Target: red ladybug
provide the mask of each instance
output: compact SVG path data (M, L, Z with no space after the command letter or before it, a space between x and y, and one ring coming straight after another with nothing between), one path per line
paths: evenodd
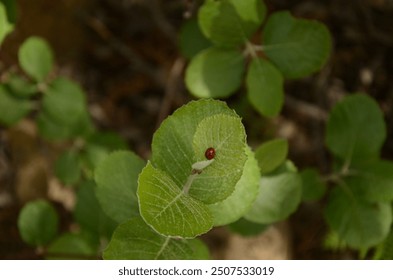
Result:
M211 147L209 148L205 151L205 157L209 160L213 159L215 156L215 149Z

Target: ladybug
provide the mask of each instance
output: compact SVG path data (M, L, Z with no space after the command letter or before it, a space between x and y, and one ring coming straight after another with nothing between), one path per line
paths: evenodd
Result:
M205 157L209 160L213 159L215 156L215 149L211 147L209 147L205 152Z

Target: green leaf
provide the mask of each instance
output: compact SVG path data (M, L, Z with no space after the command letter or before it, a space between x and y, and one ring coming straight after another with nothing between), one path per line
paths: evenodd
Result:
M180 50L182 54L185 58L190 59L198 53L203 50L211 46L210 42L202 33L195 18L187 21L182 25L180 32L179 43Z
M347 97L333 108L328 119L326 135L325 141L327 146L332 153L348 163L370 159L379 157L380 150L386 137L386 129L382 113L377 104L373 99L365 95L360 94L356 94Z
M368 163L355 167L355 169L350 172L354 175L349 176L344 179L347 185L351 186L354 192L358 197L370 202L391 202L393 199L393 163L388 161L383 161L379 161Z
M215 203L223 200L233 193L236 185L240 179L247 159L245 141L246 136L244 128L239 117L235 117L222 114L218 114L213 116L207 117L200 122L195 132L193 142L193 147L195 154L195 162L206 160L205 151L210 147L215 148L215 154L214 161L197 176L192 185L189 192L191 196L206 203Z
M210 258L209 248L206 246L204 242L197 238L193 239L187 240L188 245L190 246L193 252L193 254L190 258L190 259L195 260L209 260Z
M285 11L275 13L269 17L263 32L263 50L267 57L273 62L286 78L298 78L307 76L320 69L326 62L331 50L331 41L330 34L325 25L316 21L301 19L297 19L291 16L289 12Z
M308 168L301 171L300 175L302 179L302 200L305 201L314 201L318 200L322 198L326 191L326 186L322 181L317 170L310 168Z
M62 77L53 81L45 93L42 106L47 115L51 117L56 122L67 125L71 124L75 124L80 118L82 114L86 112L87 108L86 107L85 93L80 87L79 85L72 81Z
M103 211L100 205L96 196L96 185L91 181L87 181L80 185L78 189L76 203L74 213L75 220L83 229L100 237L102 236L110 238L117 224L106 215Z
M393 231L391 230L388 236L384 241L378 253L377 255L376 253L376 259L387 260L392 260L393 258Z
M17 98L11 95L8 91L4 86L0 85L0 122L8 126L15 124L28 114L31 111L32 107L30 102L26 100Z
M143 160L131 152L125 151L118 151L111 154L102 161L95 170L95 180L97 184L96 195L103 209L108 216L119 223L123 222L134 216L140 215L139 214L138 200L136 194L138 176L145 164Z
M22 209L19 215L18 222L18 228L20 233L23 240L30 245L35 246L42 246L48 244L55 236L57 232L58 228L58 216L53 206L46 201L42 200L37 200L32 202L27 203Z
M197 54L191 61L186 70L185 78L185 82L188 89L193 95L199 98L222 98L230 96L233 93L239 88L242 82L244 67L244 57L238 50L225 50L212 47Z
M261 177L259 194L254 204L249 212L244 216L248 220L256 223L269 224L286 219L291 214L296 210L301 200L301 177L296 173L290 172L286 172L277 175Z
M219 46L232 47L238 46L246 42L251 35L259 28L266 14L266 9L263 1L255 0L245 0L241 1L233 0L226 0L220 1L210 0L206 0L199 10L198 17L199 24L203 33L214 43Z
M6 7L1 1L0 3L0 43L1 45L3 41L6 36L11 32L12 32L14 27L12 23L10 23L9 18L9 14L7 17L7 12Z
M87 140L89 144L105 147L108 151L119 150L124 150L128 149L128 146L125 140L119 135L113 132L107 131L101 132L103 131L99 132L96 132L90 136Z
M48 248L46 254L46 259L57 260L69 260L76 259L74 260L89 259L95 259L97 254L97 248L91 244L87 238L81 234L69 233L65 233L56 239Z
M81 176L81 166L79 156L79 154L74 151L66 151L62 153L55 163L55 174L62 183L66 185L72 185L78 182Z
M258 195L259 189L259 182L260 176L257 162L250 148L246 148L246 153L248 158L244 166L243 174L237 184L233 193L223 201L208 206L213 216L215 226L225 225L234 222L244 215L248 211Z
M0 3L0 5L4 5L8 19L9 19L10 23L14 24L16 23L17 13L17 5L15 0L1 0Z
M153 167L150 161L139 176L138 195L141 214L145 221L158 232L166 236L178 236L186 238L191 238L204 233L211 229L213 223L211 215L207 206L191 197L186 193L186 189L181 190L169 176L164 172Z
M22 77L18 75L10 75L10 76L7 82L7 88L8 86L10 92L16 97L23 98L31 97L32 96L38 92L37 87L35 84L29 82Z
M255 152L255 156L258 162L259 169L261 174L266 174L271 172L280 166L285 160L287 156L288 152L288 143L286 139L275 139L264 143L257 148Z
M51 49L47 42L43 39L38 37L32 36L25 40L21 46L18 53L18 57L21 68L29 75L33 78L38 81L43 81L47 77L53 66L53 54Z
M204 155L207 148L214 147L216 150L217 157L211 166L207 167L202 173L206 173L207 168L213 169L214 164L223 169L216 172L229 173L234 173L240 179L241 173L247 158L245 154L245 132L240 119L234 111L228 108L224 102L212 100L199 100L191 102L175 111L175 113L164 121L154 135L152 143L152 157L151 162L154 167L167 173L181 190L192 172L192 165L199 161L206 160ZM218 145L225 144L227 147L227 141L222 140L227 138L232 140L237 147L235 152L232 148L222 154ZM214 124L214 128L209 126L213 119L200 126L202 120L219 114L228 116L228 119L222 116L219 123ZM227 132L217 127L221 124L226 127L233 122L235 128L228 128ZM201 139L197 139L195 135L198 128ZM194 151L194 147L199 141L198 148L198 152ZM226 186L233 191L237 180L233 186ZM220 140L214 133L220 133ZM234 133L237 135L229 135L229 131ZM224 154L227 157L232 156L232 158L223 158ZM230 123L224 124L226 119ZM214 177L208 183L215 180ZM240 142L244 143L241 148ZM209 142L213 140L219 142Z
M381 242L386 238L389 232L392 221L392 211L390 203L369 203L358 200L348 191L347 186L342 185L341 188L337 187L330 194L328 203L325 210L326 219L329 225L347 245L355 249L366 249L376 245Z
M282 74L278 71L276 67L266 60L262 58L254 58L249 66L246 79L249 100L256 110L261 114L268 117L274 117L280 112L283 105L284 96L283 81Z
M270 225L267 225L258 223L254 223L247 220L243 218L242 218L237 221L233 223L228 225L229 229L233 232L234 232L243 236L252 236L257 235L263 232L268 229Z
M103 254L103 259L122 260L183 260L192 259L195 255L198 259L200 255L200 248L196 248L195 242L191 246L187 240L167 237L158 234L151 228L140 218L136 217L122 224L116 229L110 242Z

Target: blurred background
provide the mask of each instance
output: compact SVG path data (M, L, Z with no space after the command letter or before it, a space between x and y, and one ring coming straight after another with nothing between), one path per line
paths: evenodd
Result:
M17 0L17 21L14 32L7 37L0 50L0 73L11 67L17 67L17 54L20 44L31 35L40 36L48 40L55 53L57 72L78 82L86 90L89 110L95 125L101 129L115 131L125 139L130 149L145 159L149 158L152 135L162 121L177 108L193 99L184 86L184 70L187 64L179 49L179 35L182 25L195 14L202 1L184 0L161 1L157 0L57 0ZM285 83L285 106L279 117L272 119L263 118L248 104L246 95L242 90L225 101L242 116L247 132L249 144L254 147L266 140L275 137L283 137L289 140L290 153L289 158L300 168L311 166L319 168L323 174L328 172L331 164L329 156L324 146L324 133L327 116L332 106L348 93L366 92L378 102L384 113L388 132L388 140L383 147L382 158L393 160L393 0L296 0L265 0L269 13L285 9L290 11L294 16L318 20L326 24L333 38L332 54L326 66L319 72L310 77ZM41 257L34 249L24 244L19 235L16 223L20 208L28 201L45 196L55 203L56 209L61 215L61 229L73 227L70 211L74 204L73 191L59 184L51 170L57 147L48 147L37 135L34 123L29 117L10 129L0 126L0 259L35 259ZM318 259L355 258L354 252L348 251L338 253L324 248L322 244L327 227L323 219L321 204L303 204L289 220L276 225L260 236L252 238L244 238L230 234L224 229L219 228L212 231L206 239L216 258Z

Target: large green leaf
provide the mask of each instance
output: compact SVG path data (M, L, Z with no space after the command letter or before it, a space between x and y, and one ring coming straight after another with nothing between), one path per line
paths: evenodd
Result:
M266 60L262 58L254 58L250 64L248 70L246 80L249 100L256 110L261 114L268 117L275 117L281 110L284 99L283 79L282 74L278 71L276 67Z
M12 96L4 86L0 85L0 123L7 125L12 125L16 123L24 117L31 111L32 107L31 103L29 101Z
M331 47L331 40L329 31L323 24L316 21L301 19L297 19L291 16L289 12L285 11L275 13L269 17L263 32L263 48L266 55L277 67L283 74L287 78L298 78L306 76L320 69L326 62L330 53Z
M16 97L22 98L26 98L32 96L38 92L36 84L28 81L26 79L19 75L15 74L11 74L8 79L7 82L7 86L10 92L11 93Z
M21 68L29 75L33 78L38 81L43 81L47 77L53 66L53 54L51 49L47 42L43 39L38 37L32 36L25 40L21 46L18 53L18 57Z
M239 123L241 120L234 111L228 108L224 102L212 100L200 100L193 101L175 111L175 113L164 121L154 135L152 143L152 157L151 162L154 167L166 172L181 190L191 173L193 164L198 161L204 159L205 150L211 146L200 147L200 152L195 154L193 142L198 141L194 137L198 126L201 122L205 118L219 114L223 114L237 118ZM246 160L246 156L243 148L237 151L237 155L229 161L230 165L234 159L239 162L238 169L243 170L243 166ZM240 140L244 143L246 148L244 128L236 132ZM207 132L199 131L201 137L212 137L208 135L212 133L211 128L207 128ZM220 157L218 152L217 160L222 161ZM212 145L216 143L205 143L208 145ZM212 147L217 149L217 145ZM223 135L225 139L228 136ZM236 170L231 171L236 172Z
M243 174L237 184L233 193L223 201L209 205L209 208L212 213L214 220L214 225L217 226L229 224L234 222L243 216L247 212L258 195L259 187L259 182L260 176L257 162L250 148L247 148L246 153L248 158L244 166Z
M144 161L131 152L125 151L118 151L111 154L102 161L95 170L95 180L97 184L96 194L102 208L108 216L119 223L121 223L139 214L138 200L136 194L138 176L145 164Z
M166 236L178 236L187 238L191 238L204 233L211 229L213 225L212 217L207 207L199 201L194 199L187 194L185 189L180 189L170 177L164 172L153 167L150 161L139 176L138 195L141 214L145 221L158 232Z
M352 189L357 196L358 197L371 202L391 202L393 199L393 163L389 161L384 161L380 160L382 161L377 161L360 165L351 170L352 175L344 179L347 184L352 187Z
M241 86L244 69L244 58L240 51L234 50L226 50L213 47L200 52L192 59L186 70L185 82L188 89L192 94L199 98L222 98L227 97L236 91Z
M365 249L374 246L383 241L388 235L392 221L392 211L390 203L369 203L356 199L345 184L340 187L336 187L331 193L329 197L329 201L326 207L325 212L326 219L331 228L336 232L337 232L340 238L353 248L358 249Z
M275 139L264 143L257 148L255 152L255 156L257 160L259 168L261 174L266 174L274 170L282 164L285 160L287 156L288 152L288 143L286 139Z
M205 253L201 253L200 244L190 244L190 241L182 239L167 237L160 235L147 225L140 217L134 218L122 224L116 229L110 242L103 254L103 259L132 260L156 260L161 259L184 260L198 258Z
M285 172L277 175L265 176L260 180L260 188L258 196L251 209L245 216L246 219L256 223L268 224L285 219L296 210L301 200L301 194L302 190L301 185L301 178L297 173L291 172Z
M375 158L379 156L380 150L386 137L386 129L382 113L377 104L373 99L365 95L360 94L356 94L347 97L333 108L330 114L327 126L326 136L325 140L328 148L335 155L348 163Z
M42 105L45 112L56 122L63 124L73 124L79 120L81 115L87 111L85 96L84 92L79 85L72 81L68 79L62 77L55 80L51 83L44 96Z
M219 46L234 47L246 42L249 38L258 28L261 24L265 16L266 10L263 1L257 0L244 0L240 1L234 0L224 0L220 1L210 0L206 0L199 10L198 16L198 20L202 30L206 37Z
M9 22L9 17L7 16L7 12L6 8L2 2L0 2L0 43L1 45L4 39L13 29L13 24Z
M18 220L18 228L21 236L23 240L30 245L35 246L42 246L48 244L55 236L57 232L58 228L58 216L55 210L52 205L48 202L44 200L35 200L37 201L30 202L23 207L19 215Z

